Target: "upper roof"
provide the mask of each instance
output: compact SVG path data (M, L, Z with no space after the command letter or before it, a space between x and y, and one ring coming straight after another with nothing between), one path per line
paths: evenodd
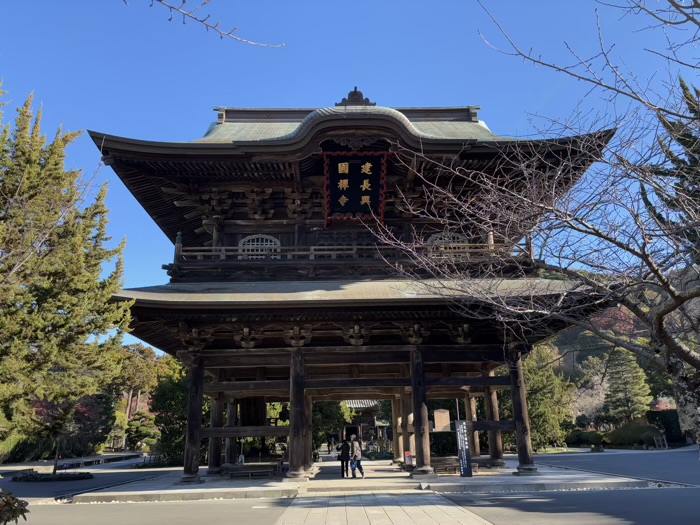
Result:
M338 105L334 107L299 109L257 109L235 108L215 108L218 112L218 121L211 125L203 138L194 142L201 143L263 142L286 141L298 139L317 124L329 120L344 119L346 125L350 126L362 119L388 120L400 125L415 138L438 140L483 141L503 140L492 133L483 121L478 120L475 106L448 108L393 108L365 105Z

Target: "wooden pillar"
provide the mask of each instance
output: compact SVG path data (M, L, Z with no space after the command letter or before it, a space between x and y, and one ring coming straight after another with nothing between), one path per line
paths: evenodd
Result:
M401 438L403 453L411 451L411 447L409 427L409 423L411 412L412 401L410 394L402 393L400 398L401 412Z
M411 372L412 402L414 426L415 444L416 468L412 475L428 475L433 473L430 458L430 446L428 413L425 380L422 354L418 349L414 348L411 352Z
M511 391L513 407L513 414L516 430L515 430L519 464L517 468L518 474L523 475L530 475L537 474L537 469L534 463L534 456L531 441L531 433L526 398L526 391L523 371L522 354L519 350L513 353L509 369L511 384Z
M184 459L184 470L181 482L200 482L199 471L203 401L204 365L202 358L196 357L190 367L189 376L188 409L187 417L186 440Z
M394 461L403 461L403 442L401 434L401 419L402 421L400 406L400 399L392 398L391 402L392 406L392 445Z
M236 461L235 450L235 438L226 438L225 443L225 463L232 464ZM236 426L237 406L237 400L231 400L227 405L226 422L226 426Z
M304 464L304 441L305 419L305 388L304 367L303 356L300 348L295 348L292 352L290 366L290 420L289 441L288 445L289 453L289 468L287 474L288 477L305 477Z
M222 438L210 437L208 445L208 464L207 475L218 475L221 473L222 453ZM210 427L214 428L223 426L224 420L224 413L225 403L221 394L218 394L212 398L210 416Z
M312 406L313 404L311 396L306 396L304 405L305 409L305 414L304 449L304 469L308 471L312 468L313 464L312 455L313 444L312 435Z
M487 431L489 447L490 465L498 467L505 466L503 458L503 448L501 431L493 430ZM484 398L486 417L488 421L500 421L497 395L497 391L491 387L486 386L485 389ZM488 372L484 371L483 374L484 377L491 377L495 375L493 371Z
M465 394L466 419L469 425L477 421L476 404L476 398L472 397L470 393ZM472 430L469 435L469 441L470 455L473 457L480 457L480 446L477 431Z

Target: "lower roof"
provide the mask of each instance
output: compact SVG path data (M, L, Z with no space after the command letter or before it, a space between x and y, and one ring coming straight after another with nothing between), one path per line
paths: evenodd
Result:
M574 291L579 284L569 281L534 278L514 279L470 279L468 286L464 283L433 280L414 281L406 279L382 280L305 281L174 283L156 286L121 290L113 298L117 300L134 300L136 306L179 309L198 308L287 308L291 306L309 307L351 305L369 305L417 303L443 303L447 298L482 300L489 295L517 297L558 295Z

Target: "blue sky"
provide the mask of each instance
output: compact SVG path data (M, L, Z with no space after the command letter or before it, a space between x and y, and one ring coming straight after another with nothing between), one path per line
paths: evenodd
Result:
M260 0L253 2L214 0L207 11L227 28L237 26L239 36L262 42L287 44L279 49L256 47L221 39L193 23L183 25L178 17L170 22L167 10L146 0L13 0L4 3L0 20L0 75L6 95L5 120L14 119L14 110L32 91L44 110L44 132L51 136L61 123L66 130L92 130L146 140L187 141L201 137L215 117L213 106L250 107L329 107L344 97L355 85L377 104L393 107L482 105L480 116L497 135L522 136L533 134L531 115L566 118L588 90L587 86L495 51L483 42L478 31L491 41L502 44L497 28L474 0L426 2L385 0L345 2ZM172 260L172 246L108 168L98 170L100 154L85 134L68 151L68 166L81 169L98 184L109 182L110 232L115 240L127 238L125 287L135 287L166 283L167 277L160 265ZM553 60L569 61L564 41L584 55L592 54L597 43L595 3L588 0L541 1L489 0L484 2L520 45ZM638 49L661 36L655 31L632 32L644 24L602 8L601 19L608 42L617 42L618 52L630 67L650 76L655 66ZM584 99L584 109L603 107L597 94Z

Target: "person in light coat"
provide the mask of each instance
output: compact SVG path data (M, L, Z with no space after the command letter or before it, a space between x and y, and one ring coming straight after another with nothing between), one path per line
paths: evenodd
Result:
M365 477L363 468L361 463L362 459L362 446L361 442L357 440L356 435L353 434L351 437L351 458L350 465L352 472L352 477L356 478L356 472L358 469L363 479Z

